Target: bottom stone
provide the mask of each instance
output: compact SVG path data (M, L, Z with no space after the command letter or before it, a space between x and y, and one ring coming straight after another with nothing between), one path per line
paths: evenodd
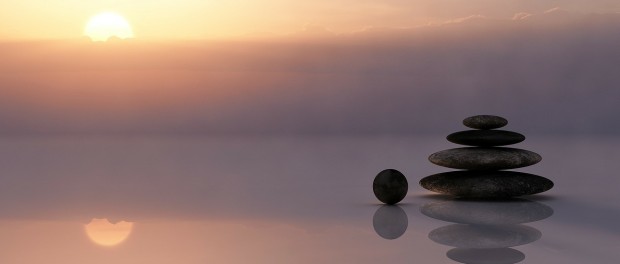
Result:
M552 181L546 178L532 174L510 171L454 171L450 172L436 174L423 178L420 182L421 187L434 192L468 198L488 198L499 199L541 193L551 189L554 185Z

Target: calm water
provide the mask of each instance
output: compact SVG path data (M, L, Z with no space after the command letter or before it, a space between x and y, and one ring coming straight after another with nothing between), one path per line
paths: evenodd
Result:
M435 151L456 147L441 136L407 137L193 137L183 138L161 137L102 138L94 137L58 138L0 138L0 163L2 170L0 189L0 263L90 263L458 263L482 258L493 263L616 263L620 258L620 196L618 192L620 164L620 139L593 137L564 138L530 135L526 141L515 146L541 153L542 163L520 170L548 177L556 183L555 188L545 194L505 203L492 203L454 200L425 191L416 183L424 176L448 170L429 163L426 158ZM372 181L377 172L387 168L400 169L410 182L410 193L399 206L381 206L372 193Z

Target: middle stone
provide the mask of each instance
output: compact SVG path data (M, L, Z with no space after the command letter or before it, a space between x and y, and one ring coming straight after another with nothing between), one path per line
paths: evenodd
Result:
M485 147L500 146L510 145L522 142L526 139L522 134L510 131L498 130L468 130L454 133L447 136L447 140L453 143L464 145Z
M499 170L512 169L530 166L542 161L542 157L536 153L529 151L520 149L500 147L467 147L463 148L450 149L437 152L429 156L429 161L440 166L457 169L474 170Z

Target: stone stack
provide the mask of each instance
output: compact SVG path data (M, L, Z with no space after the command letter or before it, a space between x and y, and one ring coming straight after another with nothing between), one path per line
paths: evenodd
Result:
M460 170L436 174L423 178L419 184L430 191L467 198L474 198L497 199L528 195L544 192L553 187L553 182L543 177L531 174L504 170L526 167L533 165L541 161L541 156L536 153L522 149L502 147L522 142L526 137L519 133L497 129L506 126L508 121L502 117L487 115L479 115L464 119L463 124L468 127L475 129L458 132L451 134L447 137L448 141L469 147L451 149L440 151L431 155L428 160L437 165Z

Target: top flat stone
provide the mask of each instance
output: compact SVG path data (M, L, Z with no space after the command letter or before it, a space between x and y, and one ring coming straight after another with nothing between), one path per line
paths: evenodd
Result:
M498 116L488 115L478 115L472 116L467 118L463 120L463 124L468 127L476 129L480 129L484 130L500 128L505 126L509 123L506 119Z

